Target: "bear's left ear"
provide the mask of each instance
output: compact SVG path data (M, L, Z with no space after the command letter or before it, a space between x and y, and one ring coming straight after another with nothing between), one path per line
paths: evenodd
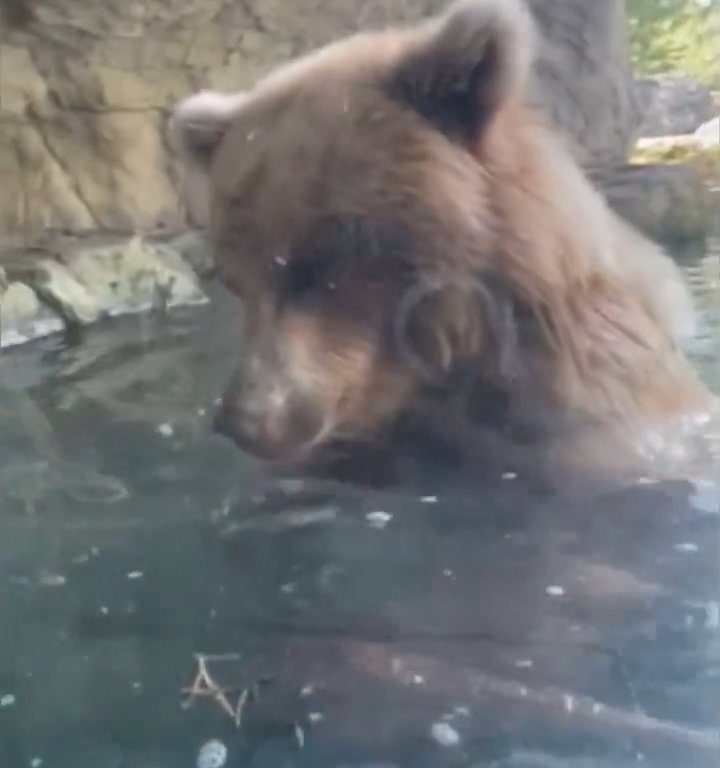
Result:
M210 91L201 91L179 102L174 109L170 120L169 129L171 141L175 149L187 158L203 168L207 167L214 151L225 133L233 117L246 101L247 97L245 93L227 94Z
M523 96L534 56L535 42L535 27L525 0L460 0L452 5L447 13L421 30L390 76L389 87L392 97L406 104L454 140L471 142L479 137L484 129L506 102Z

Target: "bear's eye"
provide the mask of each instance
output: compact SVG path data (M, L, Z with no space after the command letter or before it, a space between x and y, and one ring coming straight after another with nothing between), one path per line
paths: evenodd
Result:
M284 271L284 284L288 296L294 298L300 298L316 290L324 288L332 289L333 285L330 276L333 259L327 256L322 256L314 259L303 259L290 263Z

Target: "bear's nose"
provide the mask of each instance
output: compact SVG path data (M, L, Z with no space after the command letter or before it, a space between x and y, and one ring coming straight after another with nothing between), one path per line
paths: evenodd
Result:
M324 427L324 415L316 405L302 398L296 399L290 398L283 408L264 412L251 403L247 407L241 402L223 402L217 410L213 420L213 430L218 434L231 440L236 446L264 459L291 459L302 454L319 439Z

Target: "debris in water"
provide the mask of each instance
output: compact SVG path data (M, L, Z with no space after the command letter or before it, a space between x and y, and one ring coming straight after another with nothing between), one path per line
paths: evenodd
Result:
M197 768L222 768L225 764L227 760L228 751L226 746L218 740L211 740L206 743L200 748L196 762Z
M696 553L700 550L697 544L690 542L683 542L675 546L675 551L682 553Z
M245 708L250 694L250 688L246 688L241 691L235 711L235 725L238 730L241 727Z
M324 715L319 712L313 712L308 715L309 722L314 723L318 723L324 720Z
M127 578L130 580L135 580L142 579L144 575L142 571L132 571L127 574Z
M58 574L42 574L38 580L41 585L47 587L56 588L64 586L67 582L66 576Z
M327 507L293 510L273 515L262 514L236 523L232 523L224 528L221 533L222 536L230 536L249 531L254 531L268 533L277 533L313 525L335 521L338 515L337 508Z
M295 724L294 729L294 733L299 749L303 749L305 745L305 734L303 728L299 724Z
M530 669L534 666L534 662L531 660L519 660L515 662L515 667L521 669Z
M506 481L509 481L518 479L518 474L514 472L507 472L502 475L502 479Z
M720 603L712 601L707 604L706 609L706 621L705 625L706 629L716 630L720 628Z
M14 695L10 694L7 694L0 697L0 708L7 708L15 705L16 699Z
M461 740L458 732L453 726L446 722L437 722L432 725L431 732L432 738L441 746L447 748L458 746Z
M563 587L558 585L551 585L546 588L546 592L549 596L556 597L561 597L565 595L565 591Z
M233 689L226 689L219 686L211 676L207 668L207 663L210 659L217 660L239 660L239 656L212 657L201 654L195 654L195 659L197 663L197 672L190 688L186 688L181 691L189 696L183 703L183 707L187 709L193 704L197 697L212 698L224 712L237 722L237 708L233 708L226 695L231 693Z
M30 768L40 768L43 764L43 759L39 757L35 757L31 759L30 764Z
M272 677L266 677L259 679L252 685L241 687L222 687L213 679L208 669L208 662L240 662L241 656L237 654L217 655L209 655L194 653L197 666L197 672L191 686L181 691L188 696L182 703L183 709L188 709L194 702L196 698L211 698L223 712L233 720L237 729L241 727L246 706L251 701L257 701L260 697L261 687L272 681ZM239 692L237 703L234 708L230 701L232 695Z
M172 424L168 423L163 423L158 426L156 431L162 436L168 438L174 436L174 428Z
M109 615L110 612L108 607L106 606L101 606L99 610L100 610L100 613L105 616Z
M313 686L309 684L305 686L304 686L300 692L301 697L308 697L313 695L315 691L314 686Z
M436 496L425 496L420 499L421 503L428 504L433 504L438 503L438 497Z
M371 527L381 529L385 528L389 522L393 519L393 515L382 511L376 511L367 514L366 519Z

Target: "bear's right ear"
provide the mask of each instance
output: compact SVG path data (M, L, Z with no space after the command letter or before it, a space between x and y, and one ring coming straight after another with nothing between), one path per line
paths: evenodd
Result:
M210 91L201 91L179 102L174 109L170 120L169 129L171 141L175 149L188 159L204 168L208 165L215 149L225 133L233 117L246 101L247 95L243 93L227 94Z
M475 141L506 102L523 98L535 52L535 27L529 10L524 0L456 0L445 14L420 30L391 73L388 85L393 98L411 108L450 138L467 143Z

